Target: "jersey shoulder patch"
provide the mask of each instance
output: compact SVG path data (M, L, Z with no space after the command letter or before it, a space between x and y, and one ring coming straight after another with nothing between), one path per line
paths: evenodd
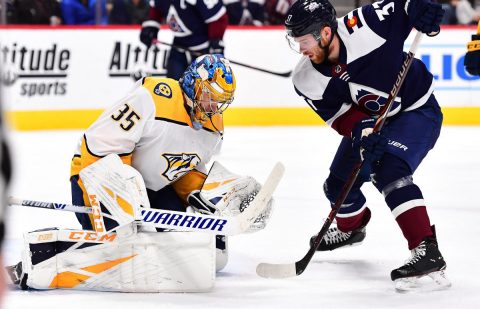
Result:
M342 18L338 19L338 28L337 32L347 51L347 64L348 64L372 52L384 44L387 41L373 30L365 19L361 9L357 9L350 12ZM368 41L368 45L364 43Z
M143 87L146 88L151 96L155 106L155 118L159 120L164 120L191 126L191 122L184 105L184 98L178 81L168 78L163 78L145 77L143 83Z

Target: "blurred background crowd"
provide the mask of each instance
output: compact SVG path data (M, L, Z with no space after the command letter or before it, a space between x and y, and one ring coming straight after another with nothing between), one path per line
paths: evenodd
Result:
M106 25L125 25L140 24L149 18L149 9L151 4L149 0L0 0L0 6L2 3L2 23L12 24L85 25L99 24ZM257 26L268 25L282 25L287 10L295 0L218 0L223 2L227 12L229 25L253 25ZM480 0L440 0L446 11L443 24L462 25L476 24L480 17ZM342 16L354 8L375 1L365 0L336 0L332 2L337 10L338 16ZM6 5L7 11L3 11Z

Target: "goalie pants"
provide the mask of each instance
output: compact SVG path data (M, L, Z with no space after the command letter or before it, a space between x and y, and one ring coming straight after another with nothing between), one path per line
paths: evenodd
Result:
M388 119L382 131L382 135L386 136L389 141L384 155L380 161L372 166L370 176L368 169L362 170L337 215L338 228L343 231L350 231L367 224L370 212L366 206L366 200L361 190L363 183L370 181L371 175L375 186L384 196L385 200L408 242L410 249L416 247L424 237L432 235L429 220L421 190L413 182L413 174L427 154L435 145L440 133L443 115L433 94L422 107L408 112L401 112L395 116ZM353 153L351 139L344 137L339 146L330 168L330 173L324 184L324 192L333 205L356 162L356 157Z

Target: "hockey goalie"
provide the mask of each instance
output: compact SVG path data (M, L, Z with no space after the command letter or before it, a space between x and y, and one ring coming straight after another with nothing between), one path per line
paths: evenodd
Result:
M22 262L8 269L13 281L22 287L39 289L58 288L136 292L187 291L203 291L211 289L216 270L222 269L226 265L228 248L226 235L263 229L270 215L272 204L271 195L275 186L261 186L254 178L232 174L217 163L213 164L208 175L206 167L213 155L219 152L223 139L223 112L233 101L236 81L228 60L218 53L197 57L189 66L179 81L167 78L145 77L138 81L133 89L101 115L86 131L81 138L72 162L71 179L73 204L91 207L89 213L76 213L83 230L61 230L51 229L26 233L25 248ZM184 231L203 231L198 233Z
M106 291L135 292L199 292L212 290L216 273L226 265L228 255L227 236L221 236L224 246L218 246L218 238L214 233L177 231L173 230L160 230L145 222L141 212L151 207L142 177L134 168L123 163L117 155L112 154L95 162L80 172L80 177L85 187L92 209L91 219L94 229L75 230L51 228L25 233L22 261L15 266L6 267L12 281L23 289L50 289L59 288ZM187 213L199 213L205 216L232 218L244 213L263 187L252 177L233 174L215 161L201 189L192 194ZM264 228L271 214L273 200L268 192L265 203L257 203L256 217L247 222L250 226L243 232L254 232Z

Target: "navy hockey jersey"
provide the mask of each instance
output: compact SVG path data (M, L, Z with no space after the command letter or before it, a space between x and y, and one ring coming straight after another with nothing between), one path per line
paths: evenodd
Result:
M405 0L384 0L354 10L345 16L338 19L338 35L340 39L340 49L338 63L334 64L328 63L317 65L311 62L308 57L303 57L294 70L293 81L297 93L302 96L316 113L330 126L342 135L350 137L352 129L356 122L362 118L378 114L381 108L385 104L405 58L406 54L403 50L404 42L412 29L412 25L406 12ZM401 112L413 110L425 104L433 91L433 76L419 59L414 59L409 71L389 114L390 117Z
M226 10L222 0L155 0L155 8L158 8L161 12L174 35L174 44L187 47L192 50L201 50L209 47L208 36L208 24L217 20L225 14Z
M234 25L251 25L260 26L264 24L265 16L265 0L222 0L226 8L228 16L229 24Z

